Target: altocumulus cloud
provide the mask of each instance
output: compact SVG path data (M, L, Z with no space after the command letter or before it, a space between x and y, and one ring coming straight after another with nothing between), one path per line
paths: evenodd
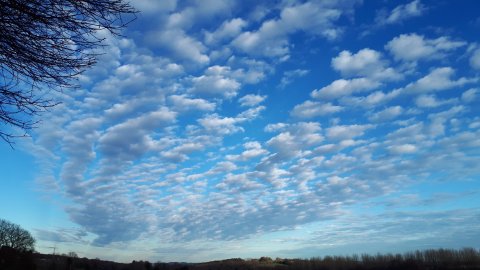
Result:
M395 32L387 38L353 45L352 30L361 1L337 1L283 1L243 6L237 1L211 1L211 10L201 1L187 2L179 1L139 2L138 7L152 24L133 24L120 40L107 36L109 46L99 66L81 76L82 87L78 92L58 94L64 103L43 116L50 120L33 135L31 149L44 167L38 176L44 187L56 187L50 192L68 202L64 208L70 220L80 227L79 231L38 230L40 238L58 241L81 241L100 246L111 246L154 238L166 243L200 241L236 241L279 231L294 231L301 227L317 223L339 222L337 226L322 231L314 230L309 240L322 239L342 244L346 241L340 234L352 235L354 241L372 237L364 228L385 232L371 241L383 241L382 235L399 236L399 231L425 238L427 229L416 230L430 217L436 220L429 230L438 235L454 226L458 232L462 226L441 224L437 218L452 219L456 213L467 222L478 219L478 210L426 211L425 215L396 211L360 216L351 210L396 195L420 183L427 185L445 180L460 182L475 179L479 171L480 127L478 113L478 46L464 36L417 32L411 27L405 33ZM428 11L424 2L414 1L383 11L375 20L384 27L413 20ZM335 49L316 50L313 44L327 44ZM368 221L373 218L381 220L376 226ZM410 219L417 225L407 225Z

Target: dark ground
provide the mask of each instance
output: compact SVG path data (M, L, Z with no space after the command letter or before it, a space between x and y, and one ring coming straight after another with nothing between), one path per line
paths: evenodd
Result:
M152 263L145 261L134 261L128 264L105 261L98 259L78 258L65 255L52 255L28 252L22 252L9 248L0 248L0 270L185 270L189 269L196 270L260 270L264 269L273 270L346 270L353 269L357 270L390 269L430 269L480 269L480 251L472 248L466 248L459 250L444 249L417 251L401 254L389 254L341 256L329 256L306 259L289 259L262 257L258 259L252 259L244 260L239 258L201 263Z

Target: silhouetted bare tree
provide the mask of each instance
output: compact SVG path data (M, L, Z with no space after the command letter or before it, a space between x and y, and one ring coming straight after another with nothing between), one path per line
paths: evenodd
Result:
M27 230L23 229L18 225L2 219L0 219L0 248L6 247L21 251L33 251L34 249L35 240L32 236Z
M99 30L107 30L115 35L119 35L119 29L125 26L132 18L125 20L126 15L134 15L136 11L128 3L121 0L0 0L0 138L11 144L16 136L25 136L27 131L33 128L36 123L31 119L33 115L37 114L55 105L56 101L44 97L43 89L60 89L76 86L75 78L86 69L95 64L98 55L93 49L103 45L103 39L97 34ZM22 129L22 134L15 134L7 129L13 127Z

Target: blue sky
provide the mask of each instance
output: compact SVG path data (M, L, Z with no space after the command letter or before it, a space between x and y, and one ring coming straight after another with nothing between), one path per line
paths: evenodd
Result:
M29 229L37 237L37 250L50 253L53 246L61 252L75 251L81 256L127 261L145 259L153 261L203 261L234 257L303 257L371 252L401 252L414 249L480 247L473 239L480 239L479 179L480 175L480 56L478 3L474 1L358 1L337 0L321 1L157 1L137 0L133 4L141 12L118 39L100 31L106 40L99 63L79 77L81 89L50 94L63 103L40 116L43 121L29 139L19 139L13 151L5 143L0 145L2 179L0 216Z

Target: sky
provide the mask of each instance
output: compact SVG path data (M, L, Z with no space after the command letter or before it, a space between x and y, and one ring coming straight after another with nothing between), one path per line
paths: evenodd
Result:
M0 216L29 230L37 240L36 249L45 253L74 251L81 256L127 262L135 260L196 262L237 257L250 258L263 256L297 258L339 254L401 252L417 249L479 247L480 237L480 18L478 1L356 1L345 0L301 1L137 0L131 2L140 12L137 19L127 26L119 38L102 31L106 44L96 66L79 76L80 89L49 93L62 103L39 116L41 123L29 138L17 139L14 151L5 143L0 143Z

